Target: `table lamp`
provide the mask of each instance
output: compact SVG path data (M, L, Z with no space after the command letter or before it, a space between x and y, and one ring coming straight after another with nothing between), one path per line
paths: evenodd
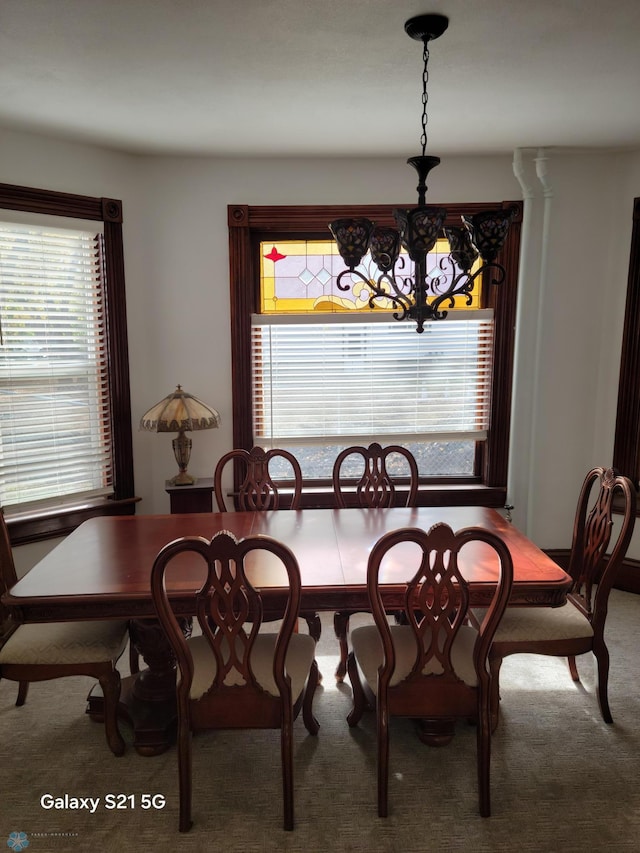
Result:
M178 436L172 442L175 457L179 467L179 473L170 480L171 485L193 485L197 479L186 472L191 452L192 440L185 436L185 431L189 431L216 428L221 424L218 412L184 390L178 385L175 391L156 404L143 415L140 422L140 429L155 432L177 432Z

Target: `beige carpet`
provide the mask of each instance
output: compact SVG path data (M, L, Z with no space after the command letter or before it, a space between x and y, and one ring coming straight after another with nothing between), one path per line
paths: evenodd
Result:
M386 821L376 817L375 720L369 714L354 731L344 721L350 707L350 686L337 687L332 677L338 657L329 613L323 616L323 637L317 654L325 685L317 692L315 710L322 729L316 739L308 736L300 718L296 723L295 766L296 830L283 832L278 732L225 732L200 735L194 742L194 826L188 835L177 833L177 767L174 749L157 758L142 758L129 746L125 757L115 758L107 749L102 728L84 716L84 703L92 681L82 678L32 685L26 706L15 708L16 684L0 682L0 846L3 850L11 832L26 832L29 853L41 851L254 851L502 851L640 851L640 596L614 591L611 601L608 636L612 657L610 699L615 725L606 727L598 713L591 657L581 659L582 686L572 683L564 661L530 656L510 657L503 666L501 724L493 739L492 818L482 819L478 812L474 728L459 724L455 740L443 750L425 747L417 740L411 721L392 721L390 813ZM43 809L40 797L45 795L102 798L96 813ZM159 794L167 801L164 809L141 809L142 794ZM128 809L105 809L107 794L126 794Z

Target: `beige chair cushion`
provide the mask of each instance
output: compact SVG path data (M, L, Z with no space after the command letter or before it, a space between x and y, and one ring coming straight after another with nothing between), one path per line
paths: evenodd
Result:
M572 604L568 602L560 607L509 607L505 612L494 637L494 642L516 642L578 639L592 637L593 631L590 621ZM484 616L484 611L474 610L474 614L480 622Z
M0 650L0 664L19 664L23 665L96 663L116 660L124 650L128 639L128 622L105 620L38 624L32 623L20 625Z
M286 671L291 679L292 700L294 704L304 689L315 654L315 640L307 634L294 634L291 638L285 662ZM189 697L195 699L203 695L210 687L217 670L215 657L206 638L201 635L187 640L193 658L194 674ZM256 680L265 691L274 696L278 696L278 691L273 675L273 660L277 635L273 633L258 634L252 649L251 666ZM239 673L234 669L228 673L225 683L230 686L244 683Z
M377 690L377 672L383 660L383 647L377 627L373 624L354 629L351 634L352 648L358 664L369 685L375 694ZM457 634L452 650L451 658L456 673L467 685L474 686L478 683L473 660L473 655L476 639L478 635L476 630L469 626L462 626ZM410 626L390 625L396 658L396 666L390 682L391 687L397 684L409 675L415 663L416 653L415 636ZM437 661L432 659L425 668L424 674L441 674L442 670Z

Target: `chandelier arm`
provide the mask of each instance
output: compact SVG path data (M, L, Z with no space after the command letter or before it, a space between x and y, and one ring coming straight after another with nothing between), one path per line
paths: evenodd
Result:
M472 305L472 293L476 280L482 275L491 271L491 284L501 284L505 279L505 270L502 265L495 263L488 263L481 266L473 274L462 272L455 276L447 290L433 299L431 303L431 308L434 314L434 319L443 319L447 313L442 314L439 309L444 302L449 301L448 308L453 308L455 304L454 296L465 296L467 306Z
M376 281L369 279L365 280L370 293L368 304L371 309L376 309L375 299L381 299L390 300L393 306L395 319L404 319L407 315L407 313L412 304L410 297L401 291L398 286L395 277L386 272L382 272ZM382 284L386 281L391 289L385 289Z
M495 262L491 262L483 265L478 272L487 272L491 269L491 284L497 285L502 284L506 276L506 271L503 265Z
M369 280L369 286L376 296L391 299L399 304L406 310L412 303L410 296L401 289L394 274L390 274L386 272L381 273L376 282ZM386 281L392 290L385 290L383 286ZM410 285L410 279L404 279L405 286L408 280Z
M408 315L411 307L411 303L399 300L387 293L383 293L384 297L391 300L393 304L393 316L395 320L404 320ZM372 310L377 308L374 300L382 294L372 293L368 305Z
M362 273L356 269L346 268L340 272L336 280L336 285L339 290L344 291L349 291L351 288L351 284L343 284L341 283L344 276L349 275L356 277L369 287L371 281Z
M400 320L405 319L413 303L410 297L399 288L395 275L384 272L379 276L377 282L369 281L369 287L372 292L369 302L369 307L376 308L374 300L377 298L384 298L392 301L394 311L393 315L395 320ZM385 290L382 285L385 280L391 288L391 290Z
M475 273L465 270L455 273L456 265L450 255L440 261L439 267L444 274L448 264L451 268L453 274L450 285L442 292L438 294L438 288L440 281L440 277L432 278L429 287L434 297L430 304L434 319L443 319L448 314L440 312L440 307L443 303L448 302L448 308L455 308L455 296L465 296L467 306L471 305L473 300L472 293L476 280L485 267L479 268Z

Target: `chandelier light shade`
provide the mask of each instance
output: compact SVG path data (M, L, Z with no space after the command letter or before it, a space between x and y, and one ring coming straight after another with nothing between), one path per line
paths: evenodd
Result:
M426 154L427 138L427 95L429 43L444 33L448 26L448 18L438 14L427 14L412 18L405 23L405 30L410 37L423 43L423 71L421 155L406 160L418 173L418 205L414 208L393 210L397 228L382 227L365 218L350 219L343 218L330 223L329 228L336 242L338 250L347 268L338 275L336 287L346 292L356 281L365 283L369 291L369 306L374 309L378 298L385 304L392 303L396 320L415 320L418 333L423 332L425 321L444 319L455 304L455 296L465 296L467 305L471 305L474 285L483 273L490 272L492 283L499 284L504 280L505 270L496 261L516 212L513 208L489 211L462 217L462 226L444 228L447 212L445 208L425 205L428 173L440 163L440 158ZM441 260L437 274L427 274L427 256L442 235L447 238L450 248L449 255ZM402 246L414 264L413 276L401 275L395 270ZM379 274L375 281L357 269L368 250ZM479 257L482 263L471 271Z
M187 473L187 469L191 453L192 440L185 435L186 431L202 430L220 427L220 417L217 411L185 391L178 385L173 393L164 398L145 413L140 420L140 429L153 432L177 432L178 436L172 442L174 453L179 469L178 474L170 480L171 485L191 485L196 482L196 478Z

